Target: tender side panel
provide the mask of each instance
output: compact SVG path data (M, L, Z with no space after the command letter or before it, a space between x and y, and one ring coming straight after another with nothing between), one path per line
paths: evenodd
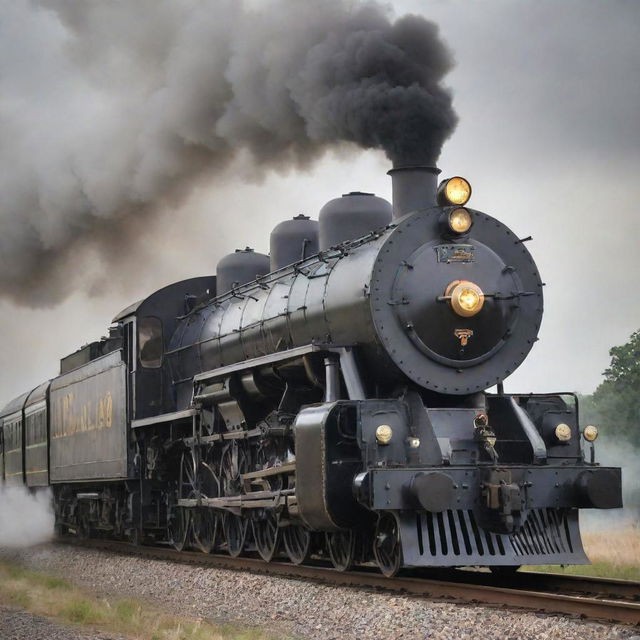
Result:
M32 487L47 486L49 481L48 462L47 419L47 405L45 399L25 409L25 451L26 485Z
M22 486L24 482L23 447L23 432L22 411L19 411L4 417L3 424L5 470L4 470L6 486Z
M115 351L52 381L50 395L51 421L50 455L51 471L51 483L104 479L121 479L127 477L126 367L121 358L121 351Z

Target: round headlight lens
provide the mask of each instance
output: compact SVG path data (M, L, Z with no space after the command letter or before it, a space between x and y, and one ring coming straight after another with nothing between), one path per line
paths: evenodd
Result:
M445 181L441 184L438 190L438 196L439 204L444 205L463 205L467 203L471 195L471 187L468 181L461 177L456 176Z
M462 317L471 317L475 315L482 309L484 302L484 294L479 286L469 281L453 281L447 288L445 292L445 296L450 297L450 303L453 310L456 314Z
M470 228L472 224L471 214L465 208L457 208L450 213L448 220L449 227L453 232L461 234L467 232Z
M570 440L572 434L571 429L566 423L561 423L556 426L555 431L555 435L558 441L565 442Z
M389 425L383 424L377 427L375 434L378 444L385 445L389 443L391 439L393 434L392 429Z
M598 430L596 426L592 425L587 425L583 430L583 436L586 441L592 442L596 440L598 436Z
M467 312L472 312L476 310L480 303L480 296L478 292L474 289L470 288L465 288L459 293L458 297L458 301L462 309Z

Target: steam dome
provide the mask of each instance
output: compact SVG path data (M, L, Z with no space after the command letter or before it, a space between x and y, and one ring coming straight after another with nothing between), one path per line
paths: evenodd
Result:
M219 296L233 288L252 281L257 277L269 273L270 269L270 262L268 256L256 252L251 248L247 247L244 249L236 249L234 253L229 254L223 257L217 264L216 270L217 280L217 290Z
M342 242L360 237L379 227L383 227L390 223L392 218L392 207L388 201L373 194L360 192L352 192L332 200L324 205L319 214L319 240L320 250L325 250Z

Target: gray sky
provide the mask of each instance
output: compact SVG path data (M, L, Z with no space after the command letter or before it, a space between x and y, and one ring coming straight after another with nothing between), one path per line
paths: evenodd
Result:
M548 0L523 2L491 0L426 1L406 0L392 3L396 14L412 11L436 21L457 62L447 79L460 120L438 163L445 175L466 175L474 189L471 205L501 219L520 236L534 236L529 246L546 284L545 316L539 341L524 364L505 384L507 391L594 390L608 361L608 348L624 342L640 324L640 298L636 293L640 262L640 219L635 210L640 192L640 41L640 3L632 1ZM54 308L26 309L1 301L0 403L56 374L59 358L104 333L113 315L134 300L171 281L212 272L217 259L229 250L249 245L266 252L270 229L279 221L302 212L315 217L323 202L348 191L364 189L389 198L388 160L378 151L326 155L308 171L268 175L261 182L241 159L220 179L199 185L177 208L168 207L161 215L130 231L138 235L135 261L123 251L120 268L96 258L84 259L85 248L79 246L70 270L101 275L90 295L79 290Z

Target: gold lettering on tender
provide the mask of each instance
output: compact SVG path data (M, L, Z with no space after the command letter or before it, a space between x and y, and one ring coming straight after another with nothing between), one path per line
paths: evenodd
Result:
M110 428L113 423L113 403L112 396L110 392L108 392L105 397L106 405L106 426Z
M77 433L81 433L113 427L113 400L111 392L107 392L95 402L91 401L86 402L76 409L73 393L69 393L56 400L55 413L58 424L54 425L53 438L72 436Z
M104 428L105 424L105 406L104 399L102 398L98 400L97 411L98 413L97 418L97 425L99 429Z

